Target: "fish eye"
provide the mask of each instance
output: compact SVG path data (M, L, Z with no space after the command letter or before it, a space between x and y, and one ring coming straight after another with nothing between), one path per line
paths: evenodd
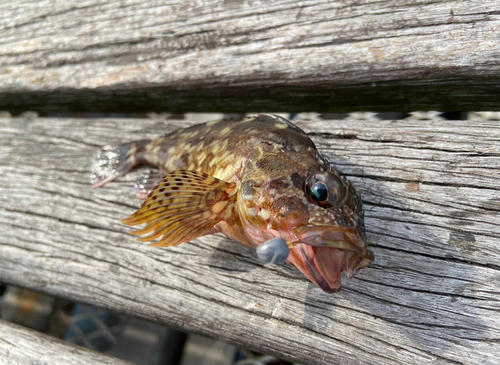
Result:
M307 197L313 202L325 208L330 208L343 205L347 198L347 187L337 174L328 171L326 172L317 172L310 175L306 180L304 188Z
M324 202L328 200L328 190L325 184L321 182L317 182L312 186L311 191L311 197L317 202Z

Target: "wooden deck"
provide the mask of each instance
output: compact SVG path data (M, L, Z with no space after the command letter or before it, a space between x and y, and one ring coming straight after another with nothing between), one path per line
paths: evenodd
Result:
M26 111L55 112L80 110L127 112L147 111L176 112L322 111L386 110L391 111L435 110L499 110L500 76L498 37L500 17L496 0L444 1L385 0L379 1L301 1L279 0L271 2L237 1L209 1L97 0L2 0L0 7L0 109L18 113Z
M79 112L112 112L140 117L147 113L228 112L322 112L443 110L455 111L500 110L500 60L498 2L493 0L412 1L404 0L361 1L281 0L266 3L253 1L107 0L0 0L0 109L14 114L0 113L0 283L13 284L227 340L232 343L305 364L497 364L500 357L500 130L498 121L471 120L467 121L420 120L378 121L360 115L341 120L298 120L320 149L361 190L365 204L367 234L377 260L353 279L344 281L341 293L326 295L289 265L264 266L250 250L219 235L202 238L175 248L154 248L139 244L120 221L140 205L131 190L139 171L99 190L89 188L89 162L101 146L157 136L195 123L191 120L66 118ZM60 363L59 352L76 363L112 363L109 359L0 321L0 361Z
M101 365L132 365L130 363L83 348L35 331L26 329L24 327L0 320L0 364L33 364L56 365L64 364L73 365L86 365L90 364Z
M221 236L211 236L172 248L155 248L139 244L120 221L139 206L131 188L139 173L134 173L101 189L91 190L89 182L89 162L102 145L156 136L193 123L185 120L159 121L147 119L84 119L40 118L29 116L0 118L0 281L10 283L217 337L233 343L304 363L329 364L495 364L500 354L500 245L500 185L497 178L500 161L500 130L497 122L471 121L381 121L367 120L297 121L311 136L318 147L362 192L366 208L367 233L376 261L352 280L344 279L342 292L332 295L326 294L306 280L300 272L288 265L263 266L252 251ZM10 335L1 330L0 342Z

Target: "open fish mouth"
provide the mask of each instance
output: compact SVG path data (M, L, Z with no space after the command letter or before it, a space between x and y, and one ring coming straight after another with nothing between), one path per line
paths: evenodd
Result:
M374 255L368 248L365 236L360 235L353 230L341 227L309 226L305 227L299 227L293 231L299 240L290 251L289 260L312 281L326 292L330 293L339 291L341 287L341 273L343 272L347 277L351 278L362 268L370 264L374 259Z

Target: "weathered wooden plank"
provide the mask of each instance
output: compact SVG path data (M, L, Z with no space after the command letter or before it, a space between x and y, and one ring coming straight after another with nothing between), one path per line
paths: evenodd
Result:
M424 110L498 110L500 75L498 36L500 21L497 0L452 1L402 0L365 1L298 1L283 0L268 2L248 0L233 2L210 0L200 2L137 0L69 0L62 2L47 0L1 0L0 6L0 109L18 112L33 110L43 112L71 110L124 111L238 111L259 110L283 111Z
M131 363L98 353L94 351L69 343L47 335L0 319L0 364L10 365L13 364L19 365L23 364L58 365L62 364L75 365L101 364L106 365L125 365Z
M500 355L500 295L499 200L500 130L495 122L445 121L368 121L352 120L297 123L309 132L321 150L346 174L351 177L365 200L367 233L377 260L352 280L344 280L342 292L330 296L308 282L298 271L287 265L263 266L249 249L218 236L210 236L173 248L155 248L139 244L119 221L139 205L131 189L138 171L102 189L92 190L89 186L89 161L100 146L155 136L189 124L185 121L158 122L153 120L6 118L0 120L0 280L177 326L189 331L199 332L305 363L354 364L462 363L467 364L494 364Z

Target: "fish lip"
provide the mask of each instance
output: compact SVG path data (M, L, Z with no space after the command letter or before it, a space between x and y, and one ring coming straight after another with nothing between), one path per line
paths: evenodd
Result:
M309 271L311 280L318 286L326 292L331 293L337 292L341 286L340 274L344 273L348 278L352 278L360 269L369 265L375 259L372 251L368 249L366 237L363 232L357 232L349 228L332 226L321 226L304 226L295 228L293 232L298 239L293 249L297 252L303 262L301 266Z
M330 247L345 251L351 251L364 259L369 261L368 264L372 262L374 258L373 253L368 248L368 243L364 232L358 232L352 229L345 227L322 225L309 225L292 228L292 231L297 239L297 243L318 247Z

